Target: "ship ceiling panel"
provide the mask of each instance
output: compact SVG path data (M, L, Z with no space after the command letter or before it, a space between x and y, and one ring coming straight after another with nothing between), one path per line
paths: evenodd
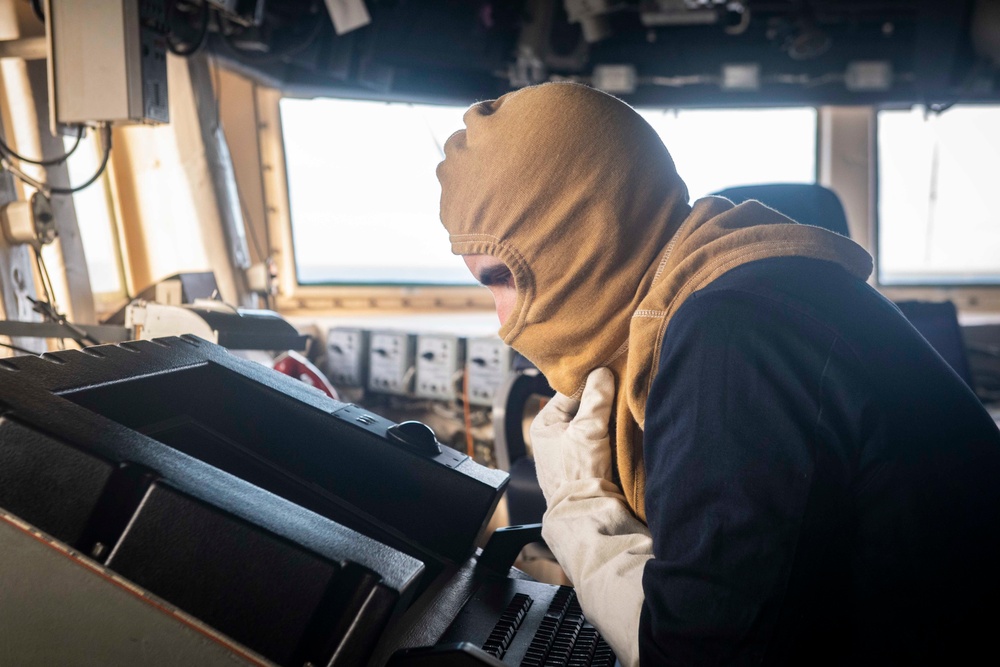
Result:
M986 54L975 54L968 33L975 3L996 0L783 0L638 0L573 2L562 0L367 0L371 24L338 37L320 0L271 0L266 7L264 26L249 34L229 24L213 26L208 47L233 67L295 95L321 95L463 103L496 96L526 83L563 79L592 83L595 66L632 65L638 82L634 89L612 91L634 104L670 106L735 105L778 103L844 104L982 101L1000 100L1000 77ZM886 63L892 76L889 86L859 89L845 84L845 72L857 61ZM721 85L723 65L750 63L759 66L759 85L749 90L730 89ZM582 22L569 21L567 6L589 7ZM604 38L588 42L583 34L604 33Z

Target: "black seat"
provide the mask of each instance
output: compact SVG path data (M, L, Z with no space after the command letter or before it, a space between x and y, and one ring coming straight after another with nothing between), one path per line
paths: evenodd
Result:
M849 227L844 209L837 194L828 188L817 184L778 183L774 184L761 184L732 187L713 193L726 198L737 204L750 200L756 200L798 222L824 228L850 238Z
M900 301L895 303L910 322L966 383L970 388L974 388L966 347L959 322L955 305L950 301L937 302L923 301Z
M848 225L844 209L836 193L825 187L815 184L784 184L760 184L727 188L714 194L728 199L738 204L748 200L756 200L799 222L821 227L849 237ZM901 301L896 303L906 318L969 386L974 387L966 350L955 306L952 302Z

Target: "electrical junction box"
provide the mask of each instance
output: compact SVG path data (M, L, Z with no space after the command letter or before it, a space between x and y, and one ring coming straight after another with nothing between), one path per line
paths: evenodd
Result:
M444 334L424 334L418 336L416 346L416 382L415 393L418 397L450 401L456 399L461 393L460 384L464 363L465 340L457 336Z
M333 328L328 331L326 352L327 360L327 376L335 386L363 387L365 385L369 359L368 332L355 328Z
M409 395L413 384L414 368L414 337L406 333L381 331L383 332L370 332L368 388L376 392L404 395Z
M471 405L492 406L495 393L505 380L510 371L513 357L512 350L497 337L470 338L467 343L467 359L466 366L469 400Z
M168 0L89 0L83 1L45 0L50 110L54 131L58 124L75 124L108 121L123 123L164 123L169 121L167 75L166 10Z

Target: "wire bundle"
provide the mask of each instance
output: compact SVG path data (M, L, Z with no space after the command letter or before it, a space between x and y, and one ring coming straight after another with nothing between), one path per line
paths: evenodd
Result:
M88 187L98 180L104 172L109 161L112 142L110 124L102 122L99 126L101 130L103 147L102 159L95 174L83 183L74 187L53 187L26 174L12 160L39 166L48 167L54 166L64 163L77 150L86 128L82 125L78 126L76 140L73 146L65 153L57 158L45 159L36 159L28 158L16 152L0 137L0 165L23 182L35 188L47 196L56 195L71 195Z

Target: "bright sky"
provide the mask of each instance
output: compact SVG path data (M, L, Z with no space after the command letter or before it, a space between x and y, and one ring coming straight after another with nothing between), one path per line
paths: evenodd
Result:
M881 111L878 117L879 157L879 251L880 282L887 283L1000 283L1000 213L995 203L1000 173L1000 106L956 106L941 114L924 115L924 109Z
M438 218L440 190L435 174L435 165L443 159L442 146L450 134L461 127L464 109L455 108L324 99L307 100L283 99L281 105L296 258L301 282L343 281L348 282L471 282L465 263L450 253L447 235Z
M326 99L285 99L281 107L296 258L300 282L409 283L419 282L464 283L472 282L462 261L450 253L447 236L438 218L440 189L435 176L435 167L442 158L441 147L451 133L461 128L464 108ZM814 182L816 117L814 109L643 111L643 115L661 133L694 199L727 186L766 182Z

